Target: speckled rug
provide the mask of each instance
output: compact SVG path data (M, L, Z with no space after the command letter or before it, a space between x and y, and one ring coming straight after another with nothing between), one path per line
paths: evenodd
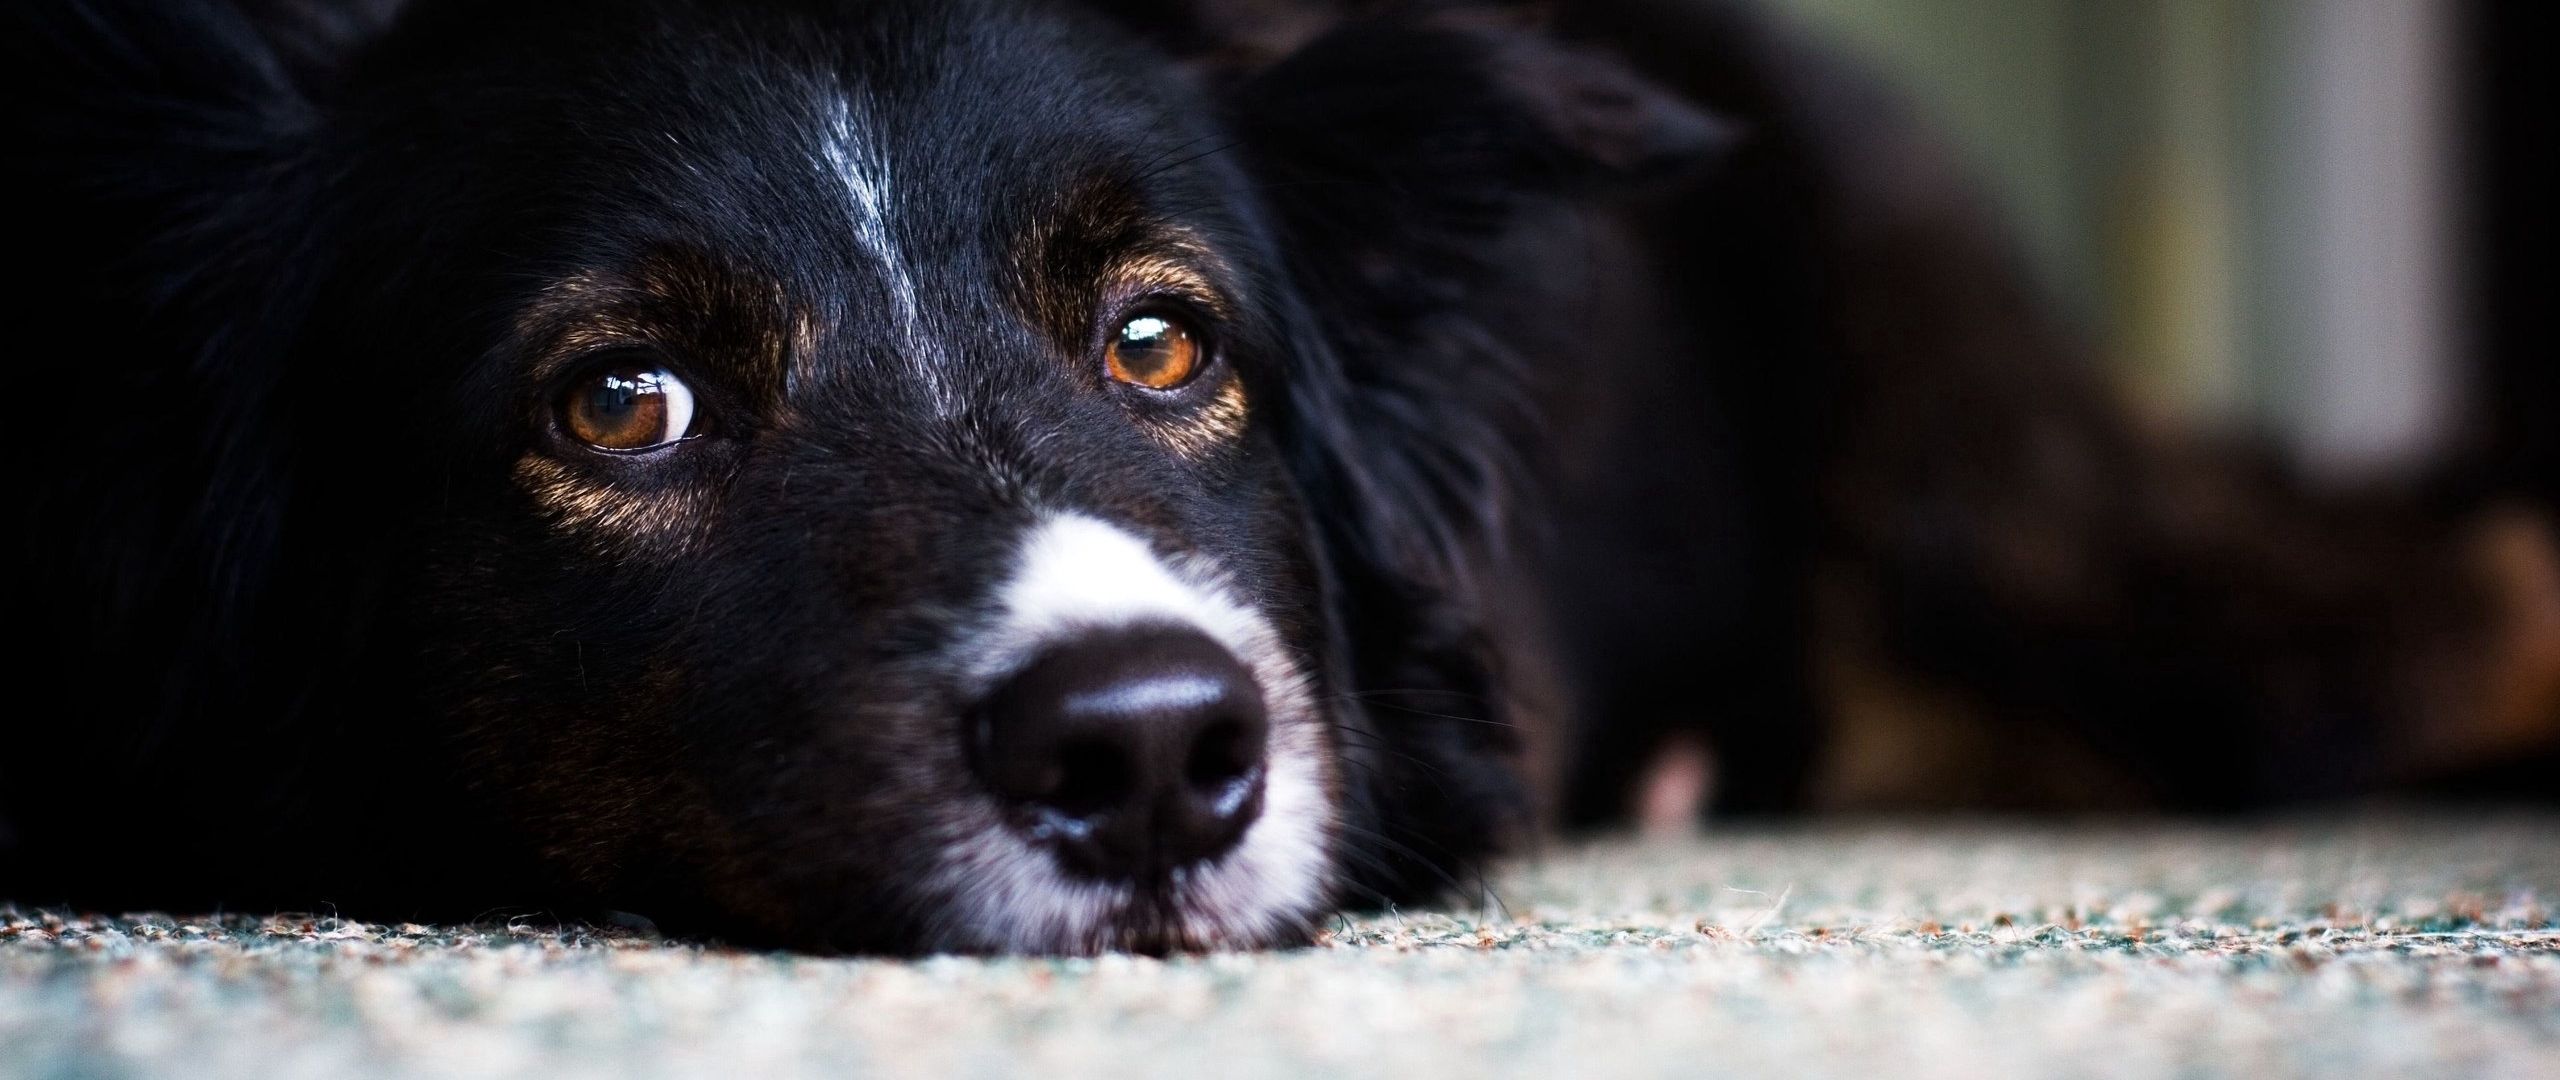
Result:
M544 1077L876 1075L914 1076L1793 1076L2560 1077L2560 818L2374 815L2244 826L1817 825L1552 850L1495 878L1501 906L1344 919L1310 950L1183 959L865 961L712 950L626 931L525 924L445 928L308 918L94 917L0 908L0 1075L297 1077L530 1075Z

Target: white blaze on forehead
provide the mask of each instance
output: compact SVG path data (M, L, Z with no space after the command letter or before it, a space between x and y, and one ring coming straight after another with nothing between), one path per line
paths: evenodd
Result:
M826 103L826 128L819 141L826 169L842 184L855 239L876 262L893 307L904 349L938 403L947 411L951 403L941 378L938 354L924 328L912 266L897 243L891 224L893 172L871 126L859 120L850 97L833 96Z

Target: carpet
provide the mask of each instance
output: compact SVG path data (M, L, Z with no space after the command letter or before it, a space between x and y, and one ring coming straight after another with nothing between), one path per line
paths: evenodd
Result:
M1452 1076L2157 1077L2560 1076L2560 818L2398 813L2243 824L1822 823L1552 848L1499 872L1484 906L1338 919L1312 949L1172 959L876 961L744 952L664 940L640 931L526 921L458 927L368 924L320 916L98 916L0 907L0 1075L14 1077L683 1076Z

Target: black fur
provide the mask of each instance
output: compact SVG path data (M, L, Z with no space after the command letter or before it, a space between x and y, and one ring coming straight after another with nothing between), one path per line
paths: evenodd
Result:
M1337 769L1336 903L1438 896L1532 826L1541 774L1523 753L1582 718L1562 806L1576 821L1609 821L1643 752L1683 726L1713 738L1729 810L1801 806L1823 725L1812 660L1822 573L1847 564L1890 651L2018 710L2082 716L2101 739L2140 712L2219 718L2284 705L2257 681L2271 666L2356 671L2369 640L2294 641L2289 613L2381 603L2358 575L2273 608L2151 590L2213 560L2214 539L2154 532L2151 509L2094 503L2118 485L2052 475L2054 453L2165 491L2190 472L2134 441L2067 362L2073 348L1916 140L1782 35L1724 4L1584 6L1552 33L1508 12L1435 7L1357 16L1272 6L943 3L200 3L50 0L8 15L12 179L38 230L20 320L63 351L20 357L17 383L36 420L14 609L43 634L19 685L61 691L69 715L16 714L0 764L0 896L101 906L285 906L454 917L514 908L637 910L677 929L826 949L964 948L925 848L968 789L946 657L1037 505L1094 513L1221 566L1310 674ZM1187 458L1147 435L1193 406L1131 402L1084 367L1117 258L1204 247L1220 359L1251 405L1240 434ZM606 331L645 339L700 388L711 428L681 451L634 463L565 444L549 406ZM848 94L896 172L890 227L915 257L916 327L865 250L820 145ZM2018 596L1997 540L1967 530L2010 513L2055 522L2092 579ZM2154 778L2192 803L2281 795L2275 767L2335 725L2313 701L2228 775ZM1057 949L1213 945L1150 921ZM1926 418L1972 409L1985 430L1934 446ZM2156 594L2129 634L2112 616Z

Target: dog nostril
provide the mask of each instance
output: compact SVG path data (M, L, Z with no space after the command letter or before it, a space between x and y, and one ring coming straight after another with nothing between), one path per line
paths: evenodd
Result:
M1246 725L1234 720L1222 720L1209 727L1195 741L1185 766L1185 776L1190 785L1204 794L1213 794L1254 771L1261 758L1259 733L1248 743Z

